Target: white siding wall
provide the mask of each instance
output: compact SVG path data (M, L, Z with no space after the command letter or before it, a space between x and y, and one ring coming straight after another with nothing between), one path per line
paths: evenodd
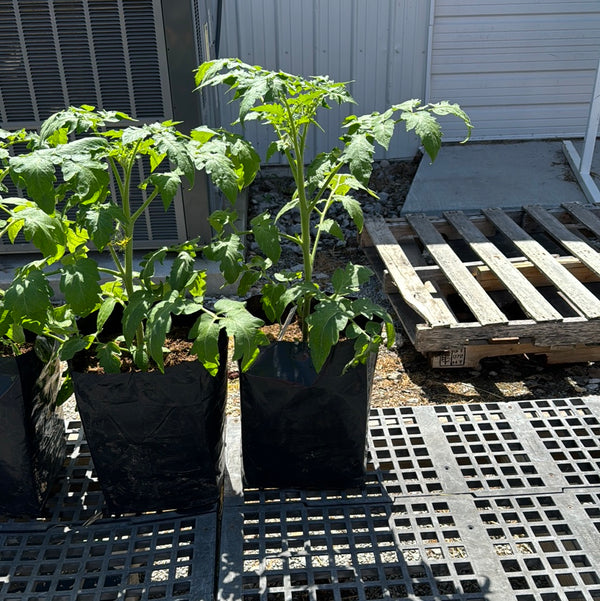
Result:
M429 95L431 100L448 99L458 102L470 114L475 126L472 139L516 139L584 136L594 80L600 54L600 0L435 0ZM463 131L448 121L445 128L446 138L460 139Z
M425 93L429 12L430 0L227 0L224 6L220 55L240 58L246 62L306 76L327 74L336 81L353 81L350 88L358 105L324 112L322 122L327 133L316 135L312 142L312 153L328 150L337 144L340 133L338 125L344 116L385 110L389 105L411 98L423 98ZM386 156L392 158L413 157L418 147L416 138L399 129ZM249 127L247 133L263 156L270 141L265 135L267 128ZM222 108L223 124L231 123L237 113L224 102Z

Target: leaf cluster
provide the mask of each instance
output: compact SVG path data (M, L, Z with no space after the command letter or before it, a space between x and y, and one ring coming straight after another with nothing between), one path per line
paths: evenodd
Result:
M140 369L164 368L165 341L175 315L198 315L193 329L193 350L212 374L219 368L217 340L223 327L236 341L235 356L248 364L263 341L257 328L263 323L248 314L242 303L220 302L212 308L205 306L206 273L196 267L207 241L194 240L149 252L137 267L134 260L134 230L151 204L159 202L168 211L181 185L193 186L196 170L203 168L231 203L252 180L259 166L259 157L246 141L228 132L199 127L188 136L181 133L173 122L142 124L119 112L97 111L91 106L63 110L45 121L39 132L11 134L0 130L0 182L8 175L24 193L22 198L1 198L0 207L4 214L1 233L14 242L20 234L40 250L42 257L17 270L14 280L0 300L0 336L19 341L25 329L55 340L61 359L69 360L78 352L93 346L102 367L108 372L119 371L123 355L129 355ZM118 306L122 317L118 331L109 337L101 334ZM93 315L96 322L91 332L80 331L80 319ZM18 143L27 146L18 153L8 153L8 146ZM53 284L58 286L65 302L56 304ZM166 277L158 277L159 267L165 263ZM100 261L100 253L107 254L111 261ZM140 172L147 174L136 186Z
M344 236L339 224L330 218L330 209L337 204L344 208L360 233L364 222L362 208L354 193L359 190L376 197L369 184L376 147L387 149L398 124L403 123L406 131L416 133L429 157L434 160L441 146L442 132L436 116L453 115L466 123L467 139L471 129L469 118L458 105L442 102L424 105L418 100L411 100L392 106L383 113L375 112L361 116L351 115L340 124L340 145L309 160L305 157L308 134L314 128L320 129L319 110L331 108L332 104L354 103L345 83L338 83L322 76L306 78L246 64L239 60L226 58L205 63L195 72L198 89L210 86L224 85L239 104L239 123L255 119L272 130L273 138L266 155L266 161L276 152L283 153L295 183L295 193L275 216L265 213L254 218L249 229L263 254L245 263L240 252L239 235L231 232L236 216L222 211L213 217L213 224L220 238L208 248L214 259L219 261L228 282L239 281L241 294L260 281L263 307L269 318L279 322L292 306L302 326L303 336L317 370L322 367L332 347L342 335L355 341L355 354L352 364L363 360L383 342L382 329L386 329L388 345L393 343L392 318L380 307L358 296L361 286L372 275L368 268L351 264L332 275L331 290L326 292L314 281L313 271L322 236L330 235L343 240ZM303 271L293 274L277 271L283 240L297 244L302 255ZM289 235L279 227L279 219L289 211L296 211L300 218L301 232Z

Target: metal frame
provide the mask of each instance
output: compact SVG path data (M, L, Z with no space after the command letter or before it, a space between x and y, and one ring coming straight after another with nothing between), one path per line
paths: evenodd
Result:
M571 141L563 141L563 150L585 195L590 202L595 203L600 203L600 190L593 178L591 172L591 166L600 124L600 60L599 63L591 101L587 128L584 140L583 151L580 155Z

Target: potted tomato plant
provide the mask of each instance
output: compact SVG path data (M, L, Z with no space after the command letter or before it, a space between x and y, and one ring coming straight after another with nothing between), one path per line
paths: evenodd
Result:
M260 321L246 311L243 303L223 298L209 307L205 301L206 273L196 265L204 243L196 240L153 250L136 263L133 238L136 225L150 205L159 201L168 210L184 177L192 185L196 169L204 169L232 203L239 191L253 180L259 160L249 145L232 134L201 127L184 136L172 122L141 124L118 112L97 111L91 106L63 110L45 121L38 134L30 136L29 151L9 159L9 172L15 183L26 192L25 198L4 200L10 238L22 231L43 253L36 275L46 287L54 279L64 297L64 320L75 325L71 336L60 346L61 357L70 363L70 376L90 451L110 513L118 513L211 506L218 500L222 465L222 436L226 395L226 359L228 335L235 340L235 357L245 365L253 356L261 339ZM148 175L136 186L143 191L141 202L133 206L134 172L142 163ZM166 277L157 277L157 267L165 263ZM25 292L19 299L26 304Z
M195 74L198 88L225 84L239 102L239 124L257 120L275 134L266 158L278 151L285 157L295 184L295 191L276 216L264 213L251 220L251 231L264 256L255 257L230 273L230 281L240 276L240 294L259 281L264 312L274 322L285 323L285 317L295 313L303 338L297 342L278 341L261 350L255 362L241 376L242 450L246 483L258 487L343 488L359 484L364 478L369 399L377 350L382 343L392 345L394 338L392 319L382 307L360 295L360 287L373 275L366 266L351 264L337 270L325 286L313 277L315 260L324 234L343 238L343 231L328 213L333 205L342 205L360 232L363 222L361 206L352 193L361 190L375 196L368 186L376 144L387 148L397 123L401 122L420 137L425 150L433 161L441 145L441 130L436 115L455 115L470 128L468 117L457 105L446 102L423 105L415 99L390 107L386 112L347 117L342 125L340 147L317 155L307 166L306 145L312 129L319 129L319 108L328 109L330 103L353 103L346 85L322 76L305 78L246 64L237 59L222 59L202 64ZM221 236L220 246L213 247L214 256L230 269L233 263L222 249L236 216L221 211L212 217ZM296 272L278 269L282 240L298 245L302 256L302 269ZM292 235L279 228L278 219L288 211L296 211L300 221L300 232Z
M44 336L52 323L58 332L61 328L55 321L60 315L60 309L36 303L39 297L32 288L27 297L28 311L19 303L15 291L23 282L22 275L34 267L25 266L17 272L8 291L0 290L0 515L39 517L64 460L66 449L64 422L57 408L58 394L61 383L61 371L56 342ZM0 129L0 203L7 190L2 182L8 173L8 147L25 139L25 132L11 133ZM0 235L7 229L8 223L0 220Z

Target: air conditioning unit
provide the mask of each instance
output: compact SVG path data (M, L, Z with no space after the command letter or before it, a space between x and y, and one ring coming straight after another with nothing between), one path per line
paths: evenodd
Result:
M180 127L185 131L201 124L218 125L218 105L213 92L194 93L193 69L203 61L215 56L215 33L218 0L0 0L0 127L8 130L38 128L43 120L53 113L71 105L86 104L109 110L121 110L144 122L163 121L169 119L184 122ZM159 204L149 209L135 236L138 249L149 248L184 240L200 235L207 240L210 234L207 216L220 205L220 199L211 189L204 174L199 174L193 190L182 190L167 213ZM0 252L24 251L30 245L9 245L5 240ZM141 204L143 191L139 190L137 202ZM142 165L138 178L144 178Z

